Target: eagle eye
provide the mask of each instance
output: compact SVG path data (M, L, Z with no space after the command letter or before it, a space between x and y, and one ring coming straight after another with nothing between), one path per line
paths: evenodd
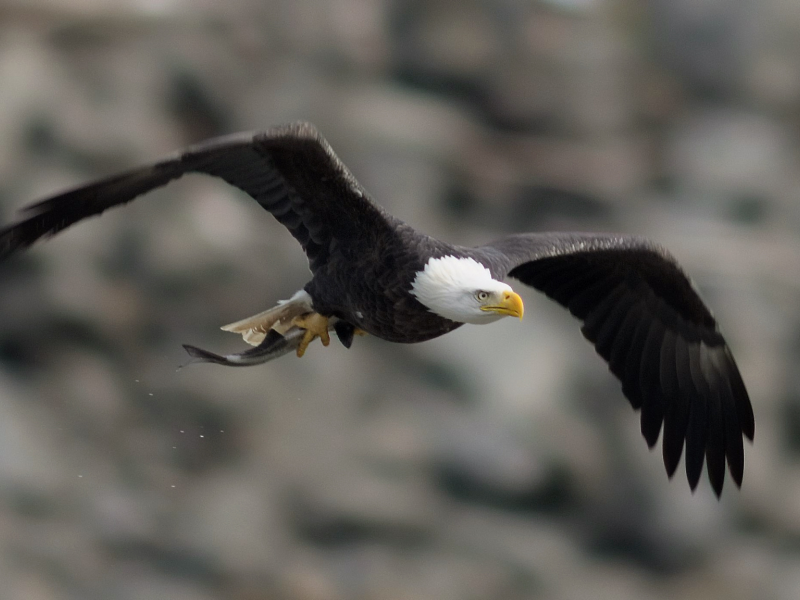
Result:
M476 298L480 301L484 301L488 299L489 297L489 293L485 291L478 291L475 295Z

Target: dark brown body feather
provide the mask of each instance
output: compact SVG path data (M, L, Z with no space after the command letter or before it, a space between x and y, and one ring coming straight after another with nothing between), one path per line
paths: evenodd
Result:
M376 336L394 342L420 342L446 333L461 325L431 313L410 294L411 282L430 258L449 255L472 257L488 267L496 279L515 278L547 294L583 322L583 332L622 383L623 391L635 409L641 409L641 431L652 448L663 427L663 455L668 474L673 475L685 447L687 476L692 489L696 486L705 461L714 492L722 491L726 460L735 484L741 485L744 464L743 437L754 438L754 418L748 395L734 360L712 316L677 263L664 249L638 237L565 233L515 235L475 249L452 246L419 233L376 206L312 125L300 123L260 133L238 135L207 141L171 158L61 194L27 208L21 221L0 230L0 260L83 219L128 202L191 171L216 176L246 192L287 227L306 253L313 276L306 288L318 313L337 317Z

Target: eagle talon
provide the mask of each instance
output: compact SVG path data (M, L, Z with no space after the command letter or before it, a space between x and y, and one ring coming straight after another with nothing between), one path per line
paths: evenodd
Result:
M323 345L327 347L330 343L328 318L318 313L314 312L292 318L292 324L305 331L304 335L297 348L296 353L298 357L302 357L310 343L319 336Z

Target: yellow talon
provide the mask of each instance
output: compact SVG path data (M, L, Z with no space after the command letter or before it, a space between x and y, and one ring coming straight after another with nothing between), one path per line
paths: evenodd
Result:
M354 335L363 336L369 335L368 334L368 332L364 330L359 328L355 328L354 333Z
M323 316L318 313L309 313L294 318L291 323L300 328L305 330L303 338L297 348L296 353L298 357L302 357L310 343L319 336L323 345L327 347L330 343L330 338L328 328L328 318Z

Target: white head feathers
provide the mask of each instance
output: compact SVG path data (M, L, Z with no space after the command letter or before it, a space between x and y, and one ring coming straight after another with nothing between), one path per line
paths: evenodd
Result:
M494 296L513 291L510 286L494 279L487 268L472 258L449 256L438 258L432 258L426 264L423 270L417 273L411 287L411 293L427 308L438 315L457 322L483 324L495 321L503 316L498 314L481 310L482 300L475 295L485 291Z

